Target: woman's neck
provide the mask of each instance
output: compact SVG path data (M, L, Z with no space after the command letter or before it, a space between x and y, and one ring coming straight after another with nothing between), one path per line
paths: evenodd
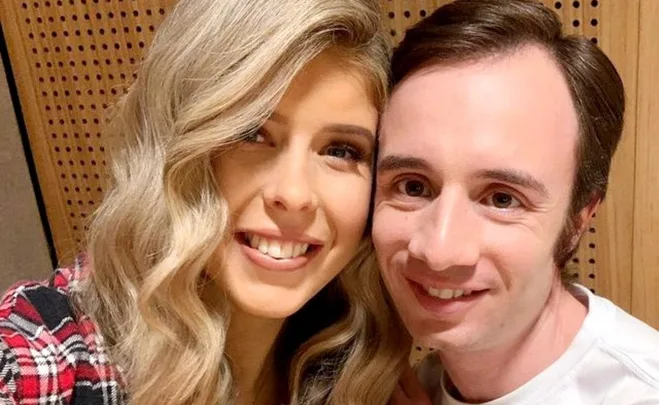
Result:
M225 351L230 361L232 366L236 390L238 394L238 405L269 405L273 400L275 388L275 374L272 351L277 336L282 327L284 320L280 319L266 319L247 314L238 310L234 310L231 316Z

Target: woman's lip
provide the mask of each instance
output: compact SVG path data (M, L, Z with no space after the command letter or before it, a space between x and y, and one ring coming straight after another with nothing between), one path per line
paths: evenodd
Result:
M245 234L256 235L264 238L281 242L302 243L319 246L323 245L323 241L305 234L303 234L292 232L282 232L277 230L267 229L246 229L238 229L234 232L237 234Z
M267 270L287 272L285 271L294 271L299 269L305 267L317 252L319 250L312 250L303 255L294 258L286 259L276 259L262 253L257 249L255 249L243 243L239 243L241 250L249 260L258 266Z

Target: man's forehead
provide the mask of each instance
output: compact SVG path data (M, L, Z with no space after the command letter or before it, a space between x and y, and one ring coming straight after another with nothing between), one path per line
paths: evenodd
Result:
M578 133L578 121L569 88L560 68L544 49L533 46L528 46L504 57L490 58L464 64L428 68L412 74L396 87L382 120L381 129L382 140L385 145L390 135L404 135L409 141L418 137L418 133L432 130L439 135L443 132L452 133L483 132L485 124L518 136L520 131L529 132L529 136L540 136L542 127L548 127L551 136L567 136L574 141Z
M500 178L513 178L515 173L559 184L563 179L571 178L576 160L574 152L578 137L578 122L569 88L560 69L544 50L532 47L501 58L491 58L475 63L423 70L412 75L398 86L382 119L379 162L394 162L396 156L423 160L428 171L445 173L456 170L470 178L479 178L478 173L495 173ZM541 187L534 187L546 193Z

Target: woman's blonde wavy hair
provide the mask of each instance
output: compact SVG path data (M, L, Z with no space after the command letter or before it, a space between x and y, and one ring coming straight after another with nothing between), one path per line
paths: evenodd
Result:
M212 160L225 148L265 122L298 72L322 51L333 50L339 60L360 69L370 77L374 103L382 110L388 91L389 48L381 33L377 0L181 0L158 30L135 83L118 104L107 132L121 139L122 146L113 157L111 187L90 228L88 251L91 274L78 299L79 305L96 322L114 360L124 375L130 404L149 405L178 404L235 404L231 365L225 354L225 341L230 324L228 303L207 280L205 272L222 240L230 233L229 213L212 171ZM397 379L399 368L407 357L408 336L397 327L395 312L384 291L368 235L350 265L295 315L288 319L276 342L273 355L283 386L277 403L355 405L386 404Z

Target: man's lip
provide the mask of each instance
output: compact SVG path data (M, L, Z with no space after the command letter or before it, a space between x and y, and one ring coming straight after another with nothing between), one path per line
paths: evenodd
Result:
M490 288L480 284L469 284L452 282L444 280L438 280L433 277L423 275L411 274L405 274L404 276L407 280L419 285L427 290L429 288L438 289L459 290L475 292L481 292L489 289Z
M278 230L268 229L252 229L244 228L242 229L237 229L234 233L245 235L247 234L260 236L270 240L275 240L281 242L301 243L305 243L310 245L321 246L324 244L322 240L304 234L292 232L283 232Z

